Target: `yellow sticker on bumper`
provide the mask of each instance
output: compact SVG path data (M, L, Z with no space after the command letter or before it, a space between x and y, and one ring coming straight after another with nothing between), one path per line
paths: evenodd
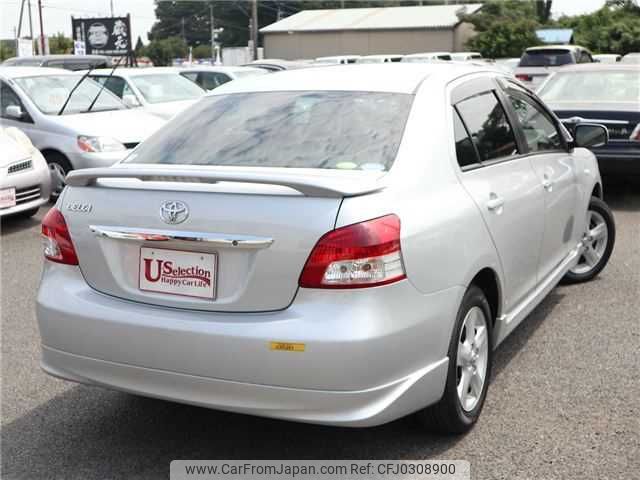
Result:
M276 342L270 342L270 350L286 351L297 352L304 352L306 345L303 343Z

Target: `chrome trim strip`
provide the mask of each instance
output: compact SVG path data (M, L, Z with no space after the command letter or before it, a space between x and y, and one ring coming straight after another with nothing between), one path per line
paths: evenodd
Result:
M580 122L590 122L599 123L614 124L627 125L631 123L630 121L623 120L601 119L596 119L586 118L580 117ZM565 122L570 121L576 117L571 117L569 118L560 118L561 122Z
M201 242L214 247L244 249L264 249L270 247L274 241L272 238L244 235L168 230L149 229L141 230L127 227L109 226L90 225L89 228L96 236L119 240L124 240L144 242L165 242L170 241L193 242Z

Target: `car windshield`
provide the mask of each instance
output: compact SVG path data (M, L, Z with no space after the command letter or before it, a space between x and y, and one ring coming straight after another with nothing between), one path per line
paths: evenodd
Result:
M193 82L183 77L177 73L157 73L131 76L130 80L139 90L148 103L160 103L185 100L194 99L202 96L206 92Z
M640 71L613 71L600 70L584 72L558 72L550 79L538 94L547 102L570 102L574 101L589 102L637 102L640 98Z
M408 94L364 92L318 91L301 92L263 92L241 93L207 97L187 112L180 115L137 148L125 163L145 163L255 167L275 167L387 171L395 158L413 98Z
M522 67L557 66L575 63L572 55L569 50L561 49L546 49L542 50L532 50L524 53L520 60L519 66Z
M78 75L52 75L50 76L39 76L18 78L14 80L30 98L41 112L45 114L58 114L73 89L82 77ZM101 89L101 85L86 77L74 91L65 108L63 114L70 114L83 113L87 111ZM93 111L121 110L128 108L108 90L104 89L91 109Z

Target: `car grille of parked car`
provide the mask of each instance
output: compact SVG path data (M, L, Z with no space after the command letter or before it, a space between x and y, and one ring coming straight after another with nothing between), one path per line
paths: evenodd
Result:
M136 147L139 143L140 142L133 142L129 143L124 143L124 146L128 149L132 149Z
M41 189L39 185L35 185L37 186L32 186L20 189L16 189L16 204L19 205L31 201L35 200L39 198L41 194Z
M12 174L15 173L32 168L32 160L27 160L14 163L8 166L8 174Z

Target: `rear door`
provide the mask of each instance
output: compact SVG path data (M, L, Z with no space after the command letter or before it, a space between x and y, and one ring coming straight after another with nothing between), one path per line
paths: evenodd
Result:
M537 281L538 258L544 230L544 199L540 182L527 157L520 154L513 127L496 93L496 85L489 77L481 81L475 80L453 91L454 116L462 184L474 200L489 230L500 257L504 276L503 292L506 312L510 310L535 288Z
M525 152L529 154L531 164L544 190L545 208L545 221L543 241L541 247L538 273L540 281L548 276L566 257L576 245L576 231L581 221L575 218L579 195L576 174L575 160L569 152L562 134L554 118L543 105L527 93L514 85L506 91L507 101L514 113L522 133Z

